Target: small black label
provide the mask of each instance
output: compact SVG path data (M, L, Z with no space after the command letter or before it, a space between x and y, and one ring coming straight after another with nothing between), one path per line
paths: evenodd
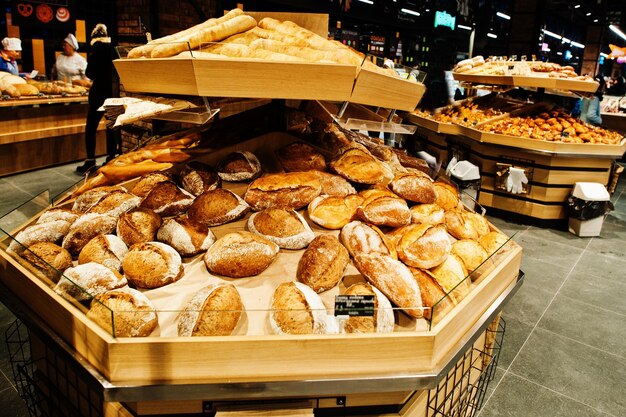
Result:
M363 317L368 316L373 316L375 309L375 295L337 295L335 298L335 316L359 316Z

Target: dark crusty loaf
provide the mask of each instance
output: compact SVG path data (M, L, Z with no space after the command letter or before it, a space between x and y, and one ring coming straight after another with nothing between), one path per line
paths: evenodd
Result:
M261 236L248 232L242 231L240 232L230 233L220 238L209 248L204 257L205 263L209 271L217 274L235 278L240 278L258 275L270 266L273 261L277 258L279 251L278 245Z
M244 200L251 206L253 210L258 211L268 208L275 207L282 207L291 208L297 210L307 205L316 197L321 193L321 184L316 174L312 172L292 172L288 173L271 174L254 180L248 187L244 196Z
M305 219L293 209L279 208L269 208L262 211L252 214L248 220L247 224L250 231L264 237L285 249L301 249L307 247L315 236Z
M78 264L83 264L91 262L96 262L116 271L121 272L122 260L128 251L126 244L117 236L109 234L103 234L95 237L86 244L80 252L78 259Z
M109 291L95 297L94 301L92 301L90 309L87 313L87 317L91 319L115 337L147 337L155 330L158 325L158 318L155 307L152 303L145 295L138 291L131 288L123 288Z
M197 161L193 161L186 165L179 174L179 180L182 187L187 191L196 196L198 196L206 191L214 190L221 187L221 178L218 176L216 171L208 165Z
M194 336L224 336L231 335L242 317L244 307L239 293L234 285L226 283L220 283L222 284L212 285L197 292L190 301L178 318L178 335L183 337Z
M39 242L30 246L22 253L22 257L29 262L36 268L54 282L57 282L62 272L73 266L72 262L72 258L69 252L56 244L49 242Z
M62 246L70 252L73 256L77 256L86 244L92 239L98 235L103 234L112 234L115 230L117 222L117 218L106 214L89 213L83 215L72 224L67 234L63 240Z
M228 155L218 164L217 173L222 180L230 182L246 182L251 181L259 177L262 172L261 164L257 157L253 153L246 151L238 151Z
M138 206L141 202L141 198L125 191L116 190L106 195L97 202L97 203L90 207L87 213L92 213L107 214L117 218L122 214Z
M349 261L349 254L345 247L341 244L337 238L331 235L318 235L311 243L302 256L298 264L296 279L312 288L315 292L319 293L330 289L337 285L342 278L345 269Z
M277 159L285 172L292 172L316 170L323 171L326 169L326 162L324 156L313 148L313 147L303 142L294 142L294 143L287 145L276 152Z
M72 210L82 213L86 213L88 210L105 196L114 191L126 191L125 187L119 186L104 186L100 187L97 187L87 191L76 198L74 202Z
M182 190L172 181L160 182L154 186L141 203L141 207L150 209L161 216L166 217L175 216L184 213L194 201L194 196L186 191Z
M72 297L79 301L88 301L92 298L107 291L120 288L127 286L127 280L118 272L95 262L92 262L69 268L65 271L56 286L55 291L59 294L65 297Z
M175 218L166 219L158 230L157 235L158 240L171 246L178 251L180 255L184 257L193 256L208 249L215 241L215 237L208 227L199 224L191 220L185 216L180 216Z
M131 246L122 263L122 267L127 278L130 284L136 287L149 289L158 288L179 280L184 275L184 270L181 257L175 249L168 245L160 242L144 242Z
M172 180L171 174L160 172L154 172L142 176L135 184L132 190L132 193L144 199L152 189L159 183Z
M162 220L160 216L150 209L138 207L125 213L120 216L117 224L116 231L117 235L125 242L127 246L131 246L137 243L154 241L157 231L162 224Z
M194 202L190 207L187 214L189 218L200 225L209 226L216 226L237 220L243 217L250 209L247 203L236 194L229 190L219 188L213 190L207 191L196 198Z
M276 334L320 334L325 333L327 329L326 316L326 309L320 297L310 287L298 282L287 282L279 285L276 289L272 297L271 301L269 318L272 331Z
M380 292L377 288L365 282L360 282L352 285L345 290L345 295L374 295L374 306L375 310L373 316L353 316L348 318L344 323L343 330L346 333L386 333L393 332L395 321L393 311L391 304L385 295Z

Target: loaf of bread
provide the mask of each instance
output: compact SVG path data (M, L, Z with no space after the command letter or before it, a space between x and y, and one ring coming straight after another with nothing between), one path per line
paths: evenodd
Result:
M121 272L122 260L128 252L126 244L118 236L109 234L103 234L95 237L88 242L79 253L78 260L78 264L85 264L91 262L98 263L116 271Z
M425 174L417 171L397 175L390 183L389 186L394 193L407 200L418 203L431 204L436 201L436 195L432 180Z
M197 161L193 161L184 167L179 174L179 181L183 188L195 196L198 196L207 191L210 191L221 187L221 179L217 174L210 166Z
M47 210L38 218L37 223L44 223L61 220L67 222L71 224L80 217L80 212L76 212L72 210L63 208L53 208L48 210Z
M345 247L341 244L337 238L331 235L318 235L313 240L303 254L299 261L296 276L297 280L312 288L317 294L328 290L336 286L342 278L345 269L350 259L349 254Z
M55 287L55 292L65 297L70 297L80 301L89 301L94 297L107 291L120 288L127 286L127 279L118 272L98 263L92 262L72 267L67 269L64 273Z
M285 172L292 172L316 170L323 171L326 169L326 162L324 156L313 148L313 147L303 142L295 142L278 150L276 153L277 158L281 166Z
M252 214L247 222L248 230L254 233L264 237L273 242L283 249L302 249L308 246L315 236L305 219L293 209L281 208L269 208Z
M325 172L319 171L312 171L317 177L320 182L321 186L321 195L344 196L357 193L352 185L347 180L340 176Z
M444 223L444 211L441 207L436 204L419 204L410 208L412 223L421 224L426 224L435 225Z
M361 149L353 148L344 152L336 159L330 163L331 170L341 176L353 182L360 184L375 184L383 182L385 176L385 172L383 168L382 163L375 158L369 153Z
M13 85L20 94L20 96L36 96L39 94L39 90L33 85L25 84L13 84Z
M183 276L184 270L181 257L175 249L168 245L160 242L145 242L143 243L138 243L130 247L128 253L123 259L122 266L126 277L131 285L140 288L150 289L162 287L166 285L177 281Z
M119 186L101 186L89 190L83 193L75 199L73 205L72 210L81 213L86 213L88 210L105 196L114 191L126 191L125 187Z
M377 288L365 282L360 282L352 285L345 290L345 295L374 295L374 316L351 316L345 322L343 328L343 332L348 333L388 333L393 332L395 322L393 310L391 304L385 295L380 292Z
M466 213L466 217L472 224L479 238L488 234L491 230L488 220L483 216L475 212L467 211Z
M258 211L268 208L275 207L284 207L296 210L308 205L311 201L321 193L321 185L316 174L309 172L293 172L289 173L271 174L254 180L248 187L244 196L244 200L251 206L253 210Z
M28 249L23 252L21 256L38 270L42 272L45 276L54 282L58 282L60 275L67 269L73 266L72 258L69 252L56 244L49 242L39 242L29 246Z
M152 189L159 183L168 181L172 181L172 177L169 173L159 172L154 172L144 175L137 181L132 189L133 194L142 198L145 198Z
M391 191L387 186L381 184L377 184L370 187L359 192L359 194L364 200L373 199L373 198L386 196L389 197L398 198L398 195Z
M160 216L150 209L138 207L120 215L117 223L116 232L117 236L121 238L127 246L131 246L137 243L154 241L156 236L157 231L162 224L162 220Z
M439 284L434 276L430 271L414 268L409 268L411 271L419 286L422 299L422 303L424 307L424 317L435 322L441 320L455 305L453 297L446 297L446 293Z
M97 202L97 203L90 207L87 213L91 213L106 214L117 218L122 214L138 206L141 202L141 198L125 191L116 190L106 195Z
M379 253L392 256L392 258L397 259L397 254L394 246L380 230L375 226L366 224L359 221L352 221L344 226L340 233L340 240L353 258L360 253Z
M187 211L194 201L194 196L188 192L179 188L174 182L168 181L157 183L141 202L141 207L150 209L161 216L164 217L176 216Z
M158 241L165 243L173 247L181 256L186 257L193 256L205 251L215 242L215 237L208 227L199 224L191 220L185 216L180 216L175 218L166 219L158 230L157 235Z
M147 337L158 327L158 318L155 306L152 303L145 295L134 289L126 287L105 292L95 297L87 314L88 317L108 332L115 337Z
M40 223L29 226L17 233L11 241L7 250L11 253L21 254L27 247L39 242L44 242L59 243L68 233L72 225L72 224L64 220L57 220L44 223Z
M213 190L207 191L197 197L188 210L188 217L196 223L205 226L216 226L237 220L243 217L250 209L249 205L240 197L230 190L218 188Z
M357 211L357 215L365 222L379 226L398 227L408 225L411 221L411 213L405 200L396 196L374 195L365 199Z
M470 220L469 212L461 209L453 209L446 211L445 216L444 215L446 230L453 236L458 239L472 239L477 240L479 236L475 225L475 221Z
M392 302L402 309L405 313L414 318L421 318L423 315L422 303L420 289L410 270L401 262L388 255L373 252L371 253L359 253L354 258L354 264L359 271L367 280L371 284L382 292Z
M466 279L468 273L461 260L454 254L450 254L443 263L431 270L437 282L443 290L455 303L459 303L469 292L470 286L470 279Z
M183 337L198 336L226 336L231 335L237 326L243 314L244 308L239 292L234 285L227 283L222 283L206 287L196 293L178 317L178 335Z
M74 256L77 256L86 244L95 237L102 234L113 234L116 228L117 222L117 218L106 214L90 213L80 216L71 226L67 234L63 239L62 246L64 248Z
M451 243L447 233L445 227L441 225L434 226L425 224L411 224L394 232L394 236L390 239L396 244L396 249L399 259L409 266L426 269L432 268L444 262L451 250Z
M279 248L276 244L261 236L248 232L243 231L228 234L220 238L209 248L204 257L204 261L209 271L213 273L229 277L236 278L248 277L258 275L270 266L278 256Z
M327 327L327 318L326 309L320 297L310 287L298 282L286 282L279 285L273 294L270 305L270 310L269 319L271 328L274 334L321 334L326 333Z
M262 173L262 169L261 164L257 157L252 153L247 151L241 151L237 152L234 152L226 156L219 164L217 168L217 173L222 180L230 182L249 182L259 177Z
M313 200L308 207L308 214L310 219L318 225L327 229L340 229L350 222L355 218L358 208L363 201L362 197L356 194L344 196L337 196L321 195Z
M475 271L487 260L489 256L485 250L477 241L469 239L462 239L455 242L452 246L451 252L457 256L462 262L467 271L471 274L472 281L477 278L477 274L472 274Z
M459 206L460 202L458 194L458 190L453 185L443 182L434 182L433 185L435 189L436 197L436 203L446 211L454 209Z
M488 254L490 256L500 250L501 250L507 247L505 246L509 239L508 237L496 231L493 231L479 238L479 243L485 250Z

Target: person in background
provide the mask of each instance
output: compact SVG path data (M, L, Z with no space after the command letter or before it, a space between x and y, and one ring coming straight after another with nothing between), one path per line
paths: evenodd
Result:
M602 120L600 112L600 105L606 85L605 79L601 76L596 76L596 80L599 84L598 88L591 98L582 98L580 118L585 122L598 126L602 124Z
M420 105L421 108L432 111L440 107L448 105L451 101L448 92L448 88L443 67L435 66L429 72L426 82L426 91L423 96Z
M85 132L85 142L87 158L82 165L75 168L78 173L82 174L95 166L95 153L97 129L104 113L98 111L106 99L113 96L113 67L112 63L114 56L110 38L107 33L107 28L104 24L98 23L91 32L91 51L88 57L88 64L85 72L87 77L93 81L89 92L88 105L89 103ZM118 146L115 133L112 129L106 129L107 162L115 157L118 152Z
M70 33L64 40L62 46L63 52L59 54L53 69L53 78L63 81L69 82L75 80L81 80L85 78L85 70L87 66L87 62L77 51L79 48L78 42L74 35Z
M22 50L21 45L21 40L17 38L13 38L5 37L2 41L2 51L0 51L0 71L8 72L14 75L19 75L19 71L18 66L16 59L20 59L20 54Z

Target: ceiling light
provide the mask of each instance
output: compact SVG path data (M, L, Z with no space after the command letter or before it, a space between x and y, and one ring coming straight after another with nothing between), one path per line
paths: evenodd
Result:
M590 16L591 14L591 12L589 12L585 14L587 15L585 16Z
M371 0L357 0L359 1L363 3L369 4L372 5L375 3Z
M608 58L609 56L608 54L604 53L600 53L600 57L601 56L605 58Z
M499 12L496 13L497 16L507 20L509 20L512 18L509 15Z
M425 12L430 12L430 9L426 8L428 9L425 9Z
M578 4L573 7L576 9L582 7L580 6L582 5Z
M619 28L614 25L610 25L609 28L614 32L621 37L626 40L626 34L623 33Z
M471 27L459 24L458 26L457 24L457 27L463 29L468 30L472 30L472 28Z
M555 53L558 55L563 55L563 53L559 51L560 52Z
M496 39L497 37L498 36L492 33L488 33L487 36L491 38Z
M592 22L597 23L598 21L598 19L594 19L594 21Z
M567 38L563 37L562 39L562 43L569 43L572 41Z
M559 35L553 32L544 29L542 30L544 34L560 40L563 38Z
M420 13L416 11L409 9L403 8L402 7L401 12L408 14L414 15L416 16L420 16ZM364 0L360 0L362 1Z
M572 40L571 45L579 48L585 48L585 45L574 41L573 42Z

